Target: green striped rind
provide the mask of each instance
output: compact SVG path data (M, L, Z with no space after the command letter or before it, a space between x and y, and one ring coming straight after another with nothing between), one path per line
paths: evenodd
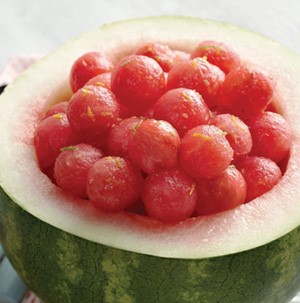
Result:
M221 303L263 303L286 302L294 296L300 283L300 228L273 242L252 250L222 257L196 260L188 259L169 259L134 253L112 248L82 239L62 231L43 222L26 212L18 206L1 190L0 201L0 232L1 240L12 263L21 275L26 283L47 303L56 303L61 302L68 303L167 303Z

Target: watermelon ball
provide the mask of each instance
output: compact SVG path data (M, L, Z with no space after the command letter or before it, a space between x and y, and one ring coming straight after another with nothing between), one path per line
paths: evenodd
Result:
M169 73L168 77L167 86L167 90L182 87L196 90L203 98L205 102L210 107L216 106L216 99L224 82L225 76L224 72L216 66L211 64L205 60L201 58L195 58L190 60L181 62L172 68Z
M102 53L98 52L88 52L83 55L76 60L73 64L70 73L70 83L72 90L74 93L85 85L87 81L96 76L103 73L110 72L114 66L112 60L107 56Z
M272 189L281 179L282 175L280 168L272 160L262 157L253 156L245 158L237 163L236 166L241 172L244 177L247 184L247 194L246 203L258 197Z
M249 66L242 65L229 72L226 77L223 85L222 92L219 98L218 102L220 106L226 108L234 114L243 119L249 120L262 112L270 104L273 93L273 85L270 78L259 70Z
M109 72L105 73L103 73L96 76L88 81L85 85L86 86L92 85L93 86L99 86L104 87L111 90L111 73ZM131 111L126 107L121 104L119 104L120 112L120 114L119 114L121 118L126 118L130 116L131 116Z
M187 52L179 50L173 50L174 61L175 65L176 65L181 62L187 60L191 59L190 58L190 54Z
M68 102L69 101L61 101L61 102L54 104L46 113L44 117L45 118L49 116L51 116L55 114L61 113L65 113L67 112Z
M104 134L108 132L113 124L117 123L120 109L115 96L109 89L99 86L86 86L77 91L70 99L67 114L72 129L82 137Z
M128 152L130 139L135 131L136 129L142 121L144 119L134 116L131 117L123 120L119 123L112 127L112 128L108 136L107 145L108 154L113 156L128 157Z
M197 189L198 199L196 211L197 215L201 216L214 214L219 212L231 209L239 205L244 203L247 195L247 185L245 180L242 174L231 164L226 170L213 179L202 179L197 182Z
M93 164L104 156L102 152L94 147L83 143L78 145L63 147L59 155L56 159L54 167L54 178L58 186L64 190L73 194L80 198L87 199L86 189L87 177L89 169L91 168Z
M85 85L86 86L92 85L95 86L101 86L111 90L111 73L109 72L105 73L103 73L96 76L88 81ZM120 110L120 117L122 118L126 118L130 116L131 115L131 111L126 107L121 104L119 104Z
M181 137L190 129L202 124L207 124L210 118L210 110L204 102L200 94L194 90L183 88L178 88L167 91L162 97L160 97L153 107L153 118L167 121L174 126L174 127L178 132Z
M175 65L174 62L174 56L173 51L168 47L170 46L159 43L147 43L141 47L136 50L135 53L137 55L141 55L149 57L153 59L160 65L163 70L163 71L167 72Z
M238 66L240 62L239 56L229 47L225 44L217 41L208 40L206 41L202 41L191 54L191 58L199 57L203 58L212 64L217 66L226 74L234 68Z
M58 113L48 117L40 121L36 129L34 137L34 144L39 165L42 171L44 171L50 167L53 166L56 159L60 152L60 149L64 147L69 145L76 144L77 140L76 136L71 128L68 120L66 114L62 113Z
M144 112L148 108L153 105L156 101L165 91L165 75L160 65L153 59L145 56L137 55L131 55L122 58L116 65L112 72L111 84L112 90L118 98L119 102L133 111L133 113L138 115Z
M264 112L252 119L249 123L250 130L253 138L253 148L251 154L268 158L272 160L277 163L287 156L289 152L291 146L292 138L292 134L289 125L285 119L280 115L276 113L272 112Z
M93 206L104 211L113 212L117 212L129 207L137 201L141 194L143 183L143 179L141 173L129 160L123 158L107 156L99 160L90 168L87 179L87 191L88 197Z
M101 86L106 88L111 89L111 73L109 72L105 73L103 73L96 76L90 79L90 80L86 82L85 86L93 85L94 86Z
M230 144L234 152L234 158L235 160L242 156L249 154L253 146L251 134L248 127L242 120L235 116L230 114L219 114L214 117L209 123L218 127L227 133L226 138Z
M191 177L197 179L205 178L209 179L214 178L226 169L230 164L233 158L233 151L226 137L226 133L219 128L213 125L200 125L190 130L182 139L179 154L179 162L184 171Z
M151 174L163 169L168 169L176 166L177 162L177 156L180 144L180 138L174 127L166 121L151 119L145 119L136 125L131 135L129 142L128 154L133 163L146 174Z
M148 176L145 182L142 198L146 212L149 216L158 220L166 222L178 222L189 218L195 211L197 200L197 194L195 182L178 169L173 169L169 170L165 170Z

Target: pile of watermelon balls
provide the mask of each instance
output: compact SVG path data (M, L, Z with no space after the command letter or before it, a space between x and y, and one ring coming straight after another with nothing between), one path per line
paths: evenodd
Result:
M104 212L127 212L140 214L161 221L175 223L191 217L210 215L233 208L256 198L273 188L281 179L289 154L292 138L290 127L285 119L275 111L272 102L274 87L273 80L262 71L242 62L237 54L222 42L204 41L199 44L191 54L170 48L160 43L149 43L137 49L133 54L123 57L117 62L112 62L108 55L98 52L85 53L75 61L70 72L70 83L73 93L70 100L57 103L50 108L37 126L34 141L38 162L41 169L60 188L82 199Z

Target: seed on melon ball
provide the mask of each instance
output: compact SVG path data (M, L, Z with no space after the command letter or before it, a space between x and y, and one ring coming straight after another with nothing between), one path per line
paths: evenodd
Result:
M153 59L160 65L163 70L163 71L167 72L175 65L174 60L174 54L173 52L168 45L166 45L159 43L147 43L141 47L136 50L135 53L137 55L141 55L149 57Z
M89 171L87 181L87 193L89 199L95 207L104 211L115 212L121 211L126 208L132 205L137 201L141 194L143 183L143 178L140 171L128 160L123 158L107 156L99 160L93 165Z
M67 112L68 102L69 101L64 101L57 103L52 106L46 113L44 117L45 118L49 116L51 116L55 114L61 113L65 113Z
M131 117L123 120L119 123L112 127L112 128L108 136L107 145L108 154L112 156L128 157L129 142L134 133L139 126L139 125L143 120L143 118L142 118L134 116Z
M198 199L196 213L201 216L204 215L210 215L233 208L239 205L244 203L247 195L247 187L246 182L243 176L234 166L230 165L226 170L213 179L202 179L197 182L197 189Z
M166 82L164 73L160 65L153 59L145 56L137 55L131 55L122 58L116 65L112 72L111 84L112 90L118 98L119 102L133 111L133 113L138 115L143 113L148 108L153 105L156 101L165 91Z
M181 137L190 129L202 124L206 124L210 118L210 110L204 102L200 94L194 90L183 88L178 88L167 91L162 97L160 97L153 107L153 118L158 119L164 120L168 122L173 125L178 132Z
M72 129L81 137L91 136L106 133L110 130L111 126L116 123L119 116L120 109L115 96L109 89L99 86L86 86L77 91L70 99L67 114Z
M181 62L172 68L168 74L167 89L170 90L170 89L182 87L196 90L203 98L210 108L216 105L216 99L224 82L225 76L224 72L216 66L211 64L205 60L201 58L195 58L190 60Z
M177 157L180 144L180 138L174 127L166 121L151 119L145 119L138 123L134 129L130 138L128 151L129 157L137 166L140 169L145 173L148 174L154 173L160 170L175 167L177 163Z
M272 189L281 179L282 175L280 168L272 160L262 157L258 157L254 156L245 158L237 163L236 166L241 172L244 177L247 184L247 194L246 203L258 197Z
M110 72L114 66L112 60L107 56L99 52L88 52L77 59L73 64L70 73L70 84L73 92L75 92L79 89L83 87L86 83L88 81L92 78L102 73Z
M212 64L217 66L226 74L235 67L239 65L240 61L239 56L229 47L225 43L209 40L200 43L196 48L191 54L191 58L201 57L205 59Z
M221 107L225 107L238 116L243 119L249 119L259 114L270 104L273 93L273 85L270 78L259 70L249 66L243 65L234 69L226 75L221 94L220 94L218 102Z
M218 127L227 133L226 138L229 142L234 152L234 158L235 160L239 157L250 153L252 146L252 139L251 134L248 127L242 120L235 116L230 114L219 114L213 118L209 123Z
M226 133L219 128L213 125L200 125L190 130L182 139L179 154L179 162L184 171L191 177L197 179L206 178L210 179L215 177L225 170L230 164L233 158L233 151L226 137Z
M276 113L272 112L264 112L252 119L249 123L250 130L253 138L253 148L251 154L268 158L272 160L277 163L287 156L289 152L292 140L292 134L289 125L285 119L280 115Z
M103 153L98 149L90 145L84 144L79 144L72 146L68 146L61 149L61 153L59 155L56 159L54 169L54 178L58 186L64 190L73 194L80 198L87 199L86 189L87 177L89 170L95 162L103 157Z
M66 114L62 113L58 113L48 117L40 121L36 129L34 137L34 143L38 161L40 167L43 172L48 168L54 165L55 160L60 153L60 149L66 146L72 145L76 143L77 139L71 127L67 118Z
M94 86L101 86L106 88L111 89L111 73L109 72L105 73L103 73L96 76L90 79L90 80L86 82L85 86L93 85Z
M146 179L142 196L146 212L149 216L161 221L170 222L178 222L189 218L195 211L197 200L197 196L196 185L194 181L179 170L174 168L170 170L164 170L149 176Z

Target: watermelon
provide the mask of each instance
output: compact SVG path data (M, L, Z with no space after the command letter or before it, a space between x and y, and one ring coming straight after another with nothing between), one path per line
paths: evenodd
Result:
M296 54L275 42L256 34L234 26L213 21L181 17L155 17L118 22L96 29L72 41L35 64L8 86L0 99L0 128L1 132L0 173L0 239L11 262L26 283L47 303L69 302L104 303L218 303L254 303L288 302L300 289L300 188L300 127L298 122L300 118L300 59ZM99 50L111 56L114 60L131 53L140 46L149 42L160 42L178 50L191 52L199 42L205 40L221 41L236 51L244 63L250 64L268 73L276 84L273 106L290 124L293 134L293 142L285 174L279 183L270 191L248 203L227 211L208 216L201 216L176 223L164 223L133 213L106 213L94 209L87 201L74 197L55 186L47 176L40 171L35 154L33 140L36 124L52 104L69 99L72 93L69 84L69 71L74 61L85 52Z

